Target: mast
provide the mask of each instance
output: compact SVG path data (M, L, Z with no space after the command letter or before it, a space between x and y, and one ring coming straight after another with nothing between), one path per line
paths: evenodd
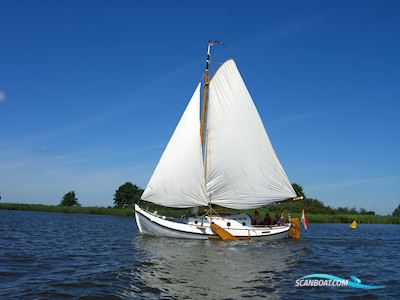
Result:
M201 119L200 136L202 144L203 146L204 142L204 129L206 116L207 104L207 97L209 72L210 53L211 47L211 41L208 42L207 55L206 64L204 77L203 92L203 99L202 108Z
M207 117L208 96L209 88L209 69L210 57L211 47L215 44L222 44L222 42L217 40L209 40L208 43L206 63L204 78L203 93L203 98L201 118L200 133L201 143L203 147L204 151L204 180L207 181L207 158L208 146L207 139L208 133L206 128L205 130L205 124ZM211 210L211 200L208 196L209 207Z
M202 145L204 145L205 141L204 130L207 112L208 97L209 75L209 71L210 55L211 47L216 44L224 44L220 41L216 40L209 40L208 42L207 55L205 71L204 77L203 94L203 101L202 106L201 121L200 134Z

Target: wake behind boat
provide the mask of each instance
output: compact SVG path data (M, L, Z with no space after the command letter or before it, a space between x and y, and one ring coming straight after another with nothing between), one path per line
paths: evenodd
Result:
M282 201L298 198L274 151L257 110L234 61L230 59L221 66L209 81L210 48L219 41L209 41L203 87L203 101L200 121L200 91L201 83L199 83L166 148L141 198L143 200L167 207L184 208L206 206L209 210L202 216L174 219L148 212L135 205L135 218L141 233L159 236L204 239L210 238L237 239L261 237L274 239L287 238L291 224L280 226L252 226L250 217L244 214L221 216L214 211L212 204L234 209L251 209Z

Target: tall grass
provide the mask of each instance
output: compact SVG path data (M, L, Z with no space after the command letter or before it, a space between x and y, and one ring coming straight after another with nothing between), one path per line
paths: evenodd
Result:
M388 216L374 215L352 214L334 214L312 213L307 213L306 209L306 214L307 220L311 223L351 223L353 220L357 220L357 222L367 224L400 224L400 217ZM263 219L266 212L268 212L271 218L274 218L277 213L279 217L283 211L279 209L276 205L273 210L271 207L262 207L256 210L259 212L261 219ZM217 211L220 213L224 213L229 214L236 213L238 211L222 208ZM241 213L246 213L253 216L255 211L253 208L252 210L242 210ZM301 217L301 213L291 213L291 217ZM288 216L286 210L286 218Z
M37 211L51 212L68 213L93 214L115 215L120 216L134 216L134 208L115 208L93 207L64 206L45 205L37 204L24 204L4 203L0 203L0 209L11 210Z
M350 223L354 220L357 220L357 222L365 224L400 224L400 217L387 216L375 215L363 215L359 214L353 215L342 215L320 214L307 214L307 218L309 222L314 223Z
M34 204L0 203L0 209L7 210L39 211L65 213L94 214L112 215L119 216L134 216L134 207L125 208L83 207L72 206L74 207ZM359 214L353 215L323 214L312 214L307 214L307 218L310 223L349 223L356 219L359 223L382 224L400 224L400 217L373 215L363 215ZM148 203L144 203L140 206L150 211L156 211L161 215L176 217L189 214L189 209L181 209L167 208ZM276 213L281 214L281 211L267 210L267 208L260 208L258 210L262 219L267 211L273 219ZM229 214L238 213L238 211L229 209L222 208L217 210L219 214ZM253 216L255 210L243 210L239 211ZM300 217L300 214L296 213L292 213L291 217Z

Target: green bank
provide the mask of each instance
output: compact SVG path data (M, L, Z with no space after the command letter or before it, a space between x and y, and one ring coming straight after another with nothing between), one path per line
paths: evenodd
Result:
M134 208L130 207L126 208L100 207L62 206L31 204L0 203L0 209L5 210L39 211L46 212L70 213L87 214L96 214L120 216L132 217L134 214ZM396 216L388 216L360 214L307 213L307 208L306 210L308 221L312 223L349 223L355 219L360 223L369 224L400 224L400 217ZM189 209L180 209L164 208L149 204L147 208L151 211L157 211L159 214L164 215L178 217L189 214ZM288 211L277 205L274 207L264 207L257 210L263 215L267 212L271 215L279 214L285 211L287 214ZM218 213L237 213L237 211L222 209ZM300 212L294 212L290 214L293 217L300 217ZM246 210L242 213L254 214L254 210Z
M134 216L134 208L117 208L93 207L69 206L42 205L40 204L27 204L5 203L0 203L0 209L5 210L12 210L35 211L49 212L68 213L93 214L115 215L120 216Z

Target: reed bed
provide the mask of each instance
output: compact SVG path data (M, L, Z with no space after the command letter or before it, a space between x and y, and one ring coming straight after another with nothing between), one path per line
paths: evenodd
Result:
M46 212L67 213L90 214L96 214L122 216L130 217L134 216L134 208L132 207L127 208L101 207L60 206L36 204L0 203L0 209L5 210L41 211ZM400 217L376 215L351 214L347 215L341 214L329 214L307 213L307 209L306 214L307 218L310 223L349 223L355 220L363 224L400 224ZM148 205L144 204L142 207L152 212L157 211L157 214L175 217L179 217L183 215L189 215L190 211L189 209L182 209L166 208L150 204ZM283 211L276 211L265 208L260 208L258 210L262 218L267 211L273 219L276 214L280 215ZM238 213L238 211L226 209L218 209L217 212L221 214L227 214ZM254 214L254 210L245 210L241 213L247 213L252 216ZM300 217L300 213L292 213L290 217Z

